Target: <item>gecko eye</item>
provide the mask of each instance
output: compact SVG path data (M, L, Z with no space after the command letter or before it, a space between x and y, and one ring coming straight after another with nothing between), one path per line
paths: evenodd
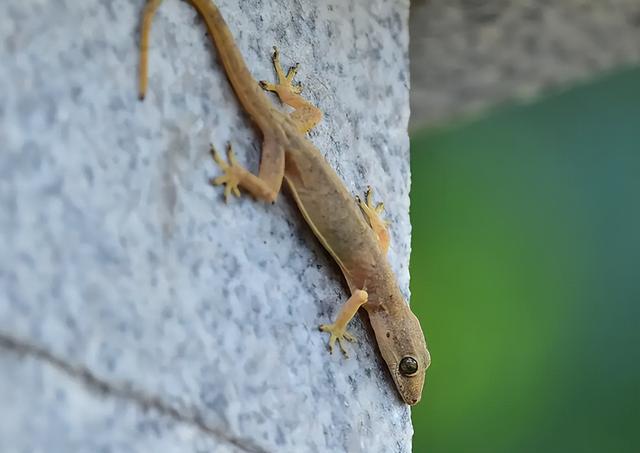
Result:
M405 356L405 357L401 359L399 366L399 370L402 375L406 377L410 377L415 375L418 371L419 366L417 360L413 357L409 356Z

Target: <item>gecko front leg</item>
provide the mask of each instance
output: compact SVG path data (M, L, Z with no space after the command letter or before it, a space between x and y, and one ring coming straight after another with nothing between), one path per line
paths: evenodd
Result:
M296 109L290 115L300 132L306 133L318 124L322 118L322 112L315 106L300 95L303 88L301 83L294 85L292 82L299 68L299 63L289 69L286 76L280 62L280 55L278 50L275 46L272 58L273 63L278 79L278 84L269 83L265 80L260 81L260 86L267 91L275 92L283 103Z
M388 251L390 240L389 233L387 228L388 222L381 218L380 215L384 208L384 204L380 203L376 205L373 204L372 187L368 186L366 193L366 202L362 200L359 196L356 196L356 200L361 208L378 239L378 241L382 249L385 253Z
M368 293L364 290L355 290L352 295L343 306L340 310L333 324L323 324L318 327L321 331L330 333L329 348L330 353L332 353L336 340L345 357L348 357L348 353L342 342L344 340L352 342L356 338L346 330L347 326L360 307L368 301Z

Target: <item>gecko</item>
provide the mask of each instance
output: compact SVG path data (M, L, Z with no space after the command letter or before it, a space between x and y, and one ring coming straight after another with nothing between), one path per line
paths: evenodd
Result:
M400 396L405 403L413 406L420 401L425 379L425 372L432 362L419 321L405 302L387 259L389 236L386 223L380 216L383 204L373 204L372 189L368 189L364 200L351 195L337 174L306 135L322 118L322 111L301 96L302 84L292 82L299 68L297 64L285 72L280 62L280 55L276 47L271 58L278 78L276 83L255 80L248 68L219 9L211 0L187 0L202 17L224 68L227 77L241 105L262 135L262 150L258 173L252 173L238 163L231 145L227 146L226 161L211 144L211 155L223 174L211 180L213 186L223 185L225 203L231 195L240 196L240 187L258 200L274 204L284 182L308 226L340 268L351 294L339 311L333 323L320 325L318 329L329 334L329 351L333 352L336 341L344 355L348 356L344 342L356 340L346 327L361 307L366 311L380 352L388 368ZM148 57L150 33L153 18L162 0L147 0L142 15L140 38L139 97L143 101L147 89ZM265 92L275 92L282 103L294 109L291 113L284 112L269 99Z

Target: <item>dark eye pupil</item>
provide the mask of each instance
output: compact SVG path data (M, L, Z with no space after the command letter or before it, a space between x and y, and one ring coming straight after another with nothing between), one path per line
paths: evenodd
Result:
M412 357L404 357L401 361L399 367L401 374L406 376L414 374L418 371L418 364L416 360Z

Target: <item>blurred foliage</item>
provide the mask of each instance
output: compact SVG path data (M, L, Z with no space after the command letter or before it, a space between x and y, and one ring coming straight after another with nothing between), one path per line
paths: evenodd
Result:
M415 453L474 452L639 452L640 444L640 70L634 69L567 91L532 105L504 108L470 124L413 135L412 140L412 307L422 321L433 358L421 403L413 410Z

